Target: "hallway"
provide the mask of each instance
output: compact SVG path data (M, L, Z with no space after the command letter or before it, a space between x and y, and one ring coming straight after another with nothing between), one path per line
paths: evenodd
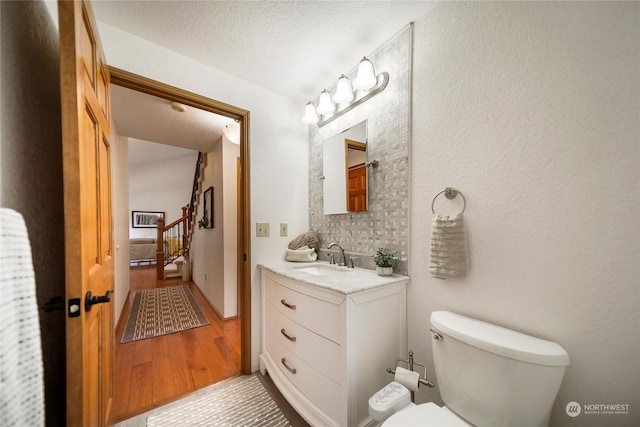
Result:
M114 384L113 397L114 395L113 420L118 422L172 401L207 386L240 374L240 318L223 321L204 298L192 280L189 285L196 300L210 322L210 325L168 335L122 344L120 342L127 319L123 317L116 330L113 380ZM140 290L179 285L183 282L179 279L157 281L155 275L155 265L131 267L131 295ZM130 305L128 300L123 310L123 316L128 315Z

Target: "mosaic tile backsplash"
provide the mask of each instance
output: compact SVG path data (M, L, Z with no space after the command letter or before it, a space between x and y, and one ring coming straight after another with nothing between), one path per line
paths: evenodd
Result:
M331 242L337 241L343 246L347 254L357 256L356 265L365 268L376 268L371 257L378 247L388 247L397 251L401 260L394 271L399 274L407 274L407 260L409 244L409 180L411 57L412 27L408 26L368 57L375 66L376 73L387 71L390 77L388 85L383 92L321 128L315 125L309 126L310 160L309 196L310 228L320 233L324 249ZM368 211L343 214L327 215L323 214L323 184L322 145L323 141L367 119L368 135L368 160L378 160L378 168L368 168ZM320 258L327 260L327 251L320 250ZM347 77L355 79L355 68ZM333 93L335 87L327 88Z

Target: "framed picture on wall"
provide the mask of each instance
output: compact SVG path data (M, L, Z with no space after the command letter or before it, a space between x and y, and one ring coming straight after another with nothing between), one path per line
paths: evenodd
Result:
M132 211L132 228L157 228L158 217L164 217L165 213L164 212L142 211Z
M209 187L204 193L203 198L203 216L198 222L200 228L214 228L214 218L213 211L214 207L213 203L214 189L213 187Z

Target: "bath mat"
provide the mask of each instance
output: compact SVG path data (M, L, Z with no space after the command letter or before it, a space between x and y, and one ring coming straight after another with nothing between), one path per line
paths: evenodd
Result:
M260 381L255 375L250 375L231 380L229 384L208 390L198 397L185 399L184 403L178 402L161 413L147 417L147 427L202 426L261 426L278 427L291 426L291 424L271 397Z
M168 287L139 291L135 293L133 303L121 342L125 343L173 333L206 325L210 323L198 305L187 285Z

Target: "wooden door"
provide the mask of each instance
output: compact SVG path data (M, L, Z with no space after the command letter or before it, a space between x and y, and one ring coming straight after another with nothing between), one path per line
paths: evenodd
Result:
M67 389L67 426L97 426L110 425L110 411L112 399L112 350L114 336L113 307L109 294L114 288L113 235L110 182L110 126L109 75L100 44L93 14L88 1L59 1L60 49L65 220L65 291L67 303L66 333Z
M363 164L359 166L349 169L348 174L348 211L353 212L361 212L367 210L367 185L366 168Z

